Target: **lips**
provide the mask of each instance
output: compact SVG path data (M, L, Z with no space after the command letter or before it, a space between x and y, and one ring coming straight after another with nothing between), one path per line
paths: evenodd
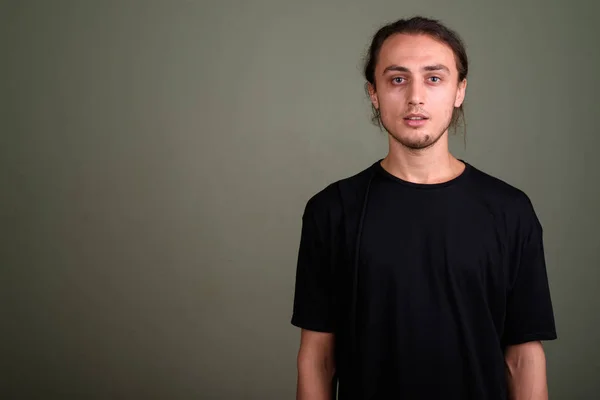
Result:
M403 118L406 120L416 120L429 119L423 114L410 114L406 116Z
M421 114L410 114L406 116L405 115L404 120L405 124L411 127L419 127L425 125L425 124L428 120L428 119L425 115Z

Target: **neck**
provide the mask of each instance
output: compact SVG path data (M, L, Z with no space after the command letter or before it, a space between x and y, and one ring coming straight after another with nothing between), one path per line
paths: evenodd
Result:
M388 155L381 162L382 167L391 174L405 181L421 184L432 184L446 182L458 176L464 171L465 165L454 157L449 151L448 146L448 137L446 132L435 144L425 149L417 150L410 149L402 145L390 136Z

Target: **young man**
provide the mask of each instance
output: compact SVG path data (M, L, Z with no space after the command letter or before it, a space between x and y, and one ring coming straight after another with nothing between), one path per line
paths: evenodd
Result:
M364 71L376 122L389 133L389 154L360 173L331 184L308 200L304 211L298 260L292 324L302 328L298 364L298 400L334 399L339 385L340 400L357 399L547 399L545 355L540 341L557 338L545 264L541 227L527 194L449 154L448 131L459 122L466 90L468 65L464 46L457 35L437 21L417 17L398 21L380 29L373 39Z

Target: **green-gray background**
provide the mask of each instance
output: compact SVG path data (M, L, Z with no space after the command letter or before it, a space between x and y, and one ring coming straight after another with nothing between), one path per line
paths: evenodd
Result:
M466 149L461 136L451 139L454 154L528 192L544 225L548 267L560 339L546 345L551 399L597 399L600 393L599 195L600 169L598 124L600 52L599 6L594 1L402 1L380 0L278 1L0 1L0 244L0 399L293 399L295 391L295 360L300 332L289 324L302 209L307 198L330 182L359 171L385 155L388 140L369 123L369 103L363 91L360 63L373 32L383 23L416 14L439 18L460 32L467 43L471 69L466 105L468 128Z

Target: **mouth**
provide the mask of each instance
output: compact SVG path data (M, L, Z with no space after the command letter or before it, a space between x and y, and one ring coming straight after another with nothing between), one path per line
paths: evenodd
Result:
M403 118L405 124L412 127L416 127L423 126L428 121L427 117L421 114L411 114Z

